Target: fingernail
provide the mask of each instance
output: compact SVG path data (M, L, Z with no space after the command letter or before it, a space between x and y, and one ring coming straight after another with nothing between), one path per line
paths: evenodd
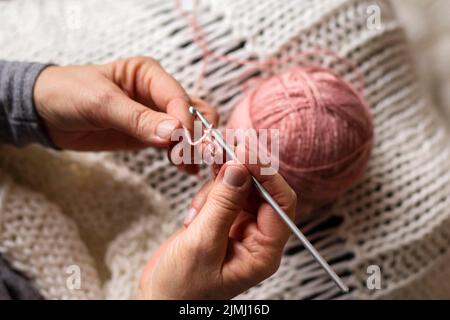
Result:
M166 140L170 138L172 133L175 129L179 123L175 120L165 120L161 122L157 125L156 131L156 135L160 138Z
M194 219L197 213L195 209L191 207L187 212L185 217L184 224L186 226L188 226Z
M233 187L238 187L243 186L247 179L247 174L244 170L234 166L228 166L225 171L223 181L227 184Z

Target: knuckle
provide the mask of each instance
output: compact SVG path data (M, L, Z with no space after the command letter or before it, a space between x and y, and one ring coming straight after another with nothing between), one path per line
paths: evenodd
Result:
M160 65L160 62L157 60L151 57L145 56L138 56L131 59L132 64L133 63L140 64L138 65L147 64L156 65Z
M293 189L290 188L289 191L290 189L288 197L288 203L290 207L296 204L298 200L298 197L296 193Z
M160 68L160 65L158 61L150 57L140 56L135 57L129 58L124 60L122 64L123 65L123 69L130 74L136 76L140 71L141 70L147 71Z
M132 108L129 113L129 117L128 121L130 125L133 129L137 136L141 137L145 137L147 132L147 128L146 124L149 122L151 123L150 117L150 113L145 110Z
M209 199L214 208L221 210L228 211L237 211L241 208L241 204L239 200L236 196L230 193L225 190L219 190L215 189L217 190L213 190Z
M114 101L116 97L116 93L111 90L108 88L104 88L99 90L93 95L94 99L94 104L98 107L102 107L109 106Z
M298 198L297 194L296 193L293 189L289 187L288 189L284 191L280 191L279 197L282 208L289 212L290 212L294 211L297 204Z

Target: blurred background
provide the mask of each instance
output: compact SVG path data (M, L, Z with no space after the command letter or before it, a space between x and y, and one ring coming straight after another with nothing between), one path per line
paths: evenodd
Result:
M446 0L393 0L392 2L396 8L397 13L399 17L404 25L412 46L413 52L420 78L424 83L431 94L434 103L447 118L447 123L450 124L450 16L450 1Z

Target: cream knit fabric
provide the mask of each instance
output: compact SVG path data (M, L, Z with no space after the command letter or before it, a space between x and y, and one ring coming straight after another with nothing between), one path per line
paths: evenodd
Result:
M243 294L238 298L389 298L393 297L430 298L450 298L450 135L416 80L404 34L387 0L283 0L244 0L224 1L204 0L199 9L199 21L207 33L211 48L221 53L230 52L233 56L244 59L263 59L275 56L289 56L314 47L328 48L353 61L365 77L365 95L374 117L375 128L375 146L367 173L361 182L339 200L332 210L305 219L301 228L352 289L348 295L342 296L334 285L294 238L289 243L279 271L260 285ZM180 173L167 162L164 152L149 149L144 151L95 154L58 153L35 147L24 150L2 147L0 151L0 250L17 268L27 274L47 298L132 298L141 270L150 255L181 223L190 199L208 175L208 168L204 168L200 179ZM173 1L148 0L108 1L15 0L0 3L0 58L61 63L100 63L123 57L145 55L156 57L191 92L201 67L201 51L192 41L192 32L175 9ZM224 124L234 105L242 96L242 83L258 72L254 68L212 60L207 67L206 78L199 94L219 109ZM382 290L369 290L366 286L368 265L381 266ZM81 270L81 288L73 291L66 285L69 265L78 265ZM381 10L381 25L376 28L367 28L367 8L375 3ZM323 64L345 74L348 80L357 84L357 74L329 58L323 58ZM278 70L262 70L267 75Z

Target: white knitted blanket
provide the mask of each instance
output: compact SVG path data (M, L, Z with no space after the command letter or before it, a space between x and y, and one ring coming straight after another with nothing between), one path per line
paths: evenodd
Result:
M295 238L289 242L279 271L260 285L243 294L239 298L281 298L290 299L313 298L450 298L450 136L416 79L404 34L387 0L249 0L201 1L199 12L200 25L206 30L211 48L221 53L230 52L234 57L259 59L292 55L312 47L328 48L353 61L365 77L365 96L373 113L375 128L375 145L369 167L363 181L342 197L334 208L303 223L302 229L352 290L344 297ZM208 168L204 168L200 179L180 173L167 162L165 154L151 149L132 153L79 154L54 152L35 147L19 150L8 147L0 147L0 252L18 269L24 272L47 298L132 298L141 270L150 255L181 223L190 199L208 175ZM149 0L112 1L13 0L0 3L0 58L60 63L98 63L135 55L154 56L192 92L201 67L201 51L192 41L192 33L186 22L176 11L173 1ZM242 82L256 73L253 66L240 66L220 61L210 61L200 94L221 112L223 126L235 104L242 96ZM366 285L370 264L381 268L381 290L369 289ZM321 63L334 68L356 84L357 73L326 57ZM369 29L367 8L372 4L381 9L381 25ZM77 267L82 279L79 288L70 281Z

